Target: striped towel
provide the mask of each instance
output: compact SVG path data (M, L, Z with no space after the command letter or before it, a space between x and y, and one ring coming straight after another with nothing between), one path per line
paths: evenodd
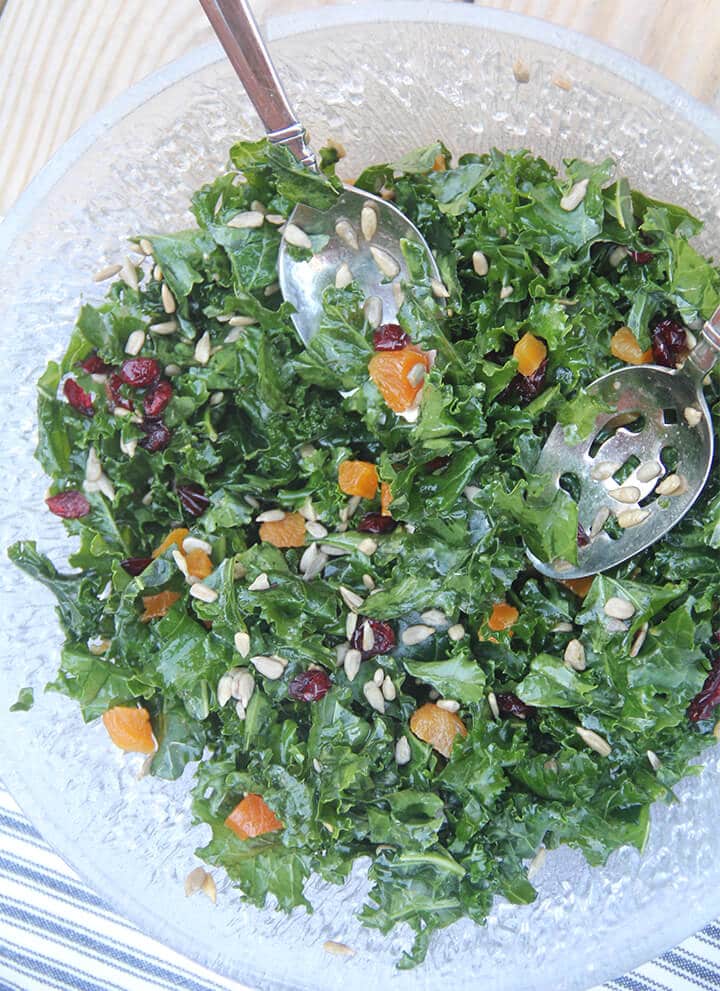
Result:
M252 991L248 988L213 973L146 936L112 910L47 845L0 784L0 991L197 991ZM595 991L714 991L720 990L720 920L661 957Z

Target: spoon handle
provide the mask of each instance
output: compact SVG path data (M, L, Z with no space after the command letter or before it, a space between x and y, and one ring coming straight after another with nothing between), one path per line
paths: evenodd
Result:
M718 308L704 325L702 329L701 339L690 353L682 371L694 380L699 389L701 389L704 378L712 369L720 357L720 308Z
M316 168L315 158L305 142L305 130L295 116L247 0L200 0L201 5L265 128L267 136L272 143L285 145L300 162L311 167Z

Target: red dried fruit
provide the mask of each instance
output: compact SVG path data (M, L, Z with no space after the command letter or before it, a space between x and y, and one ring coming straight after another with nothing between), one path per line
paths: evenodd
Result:
M123 385L123 381L117 373L110 374L106 383L106 393L111 406L114 408L118 407L122 409L132 410L133 406L131 401L123 396L121 390Z
M173 394L173 389L171 383L165 380L160 380L148 390L143 401L143 407L145 415L150 418L158 418L167 406L171 399Z
M330 678L323 669L315 669L302 672L295 676L289 685L288 690L290 697L297 701L310 702L318 701L326 695L331 686Z
M411 344L411 340L398 324L383 324L374 331L373 338L373 346L376 351L391 351L403 349Z
M87 392L73 379L69 378L63 383L63 392L71 407L83 414L90 417L94 416L93 401L91 395Z
M427 473L433 473L445 468L450 463L450 456L439 456L424 464L425 469Z
M210 499L206 496L203 488L198 483L187 483L186 485L176 486L176 492L183 507L190 515L198 517L204 513L210 504Z
M59 517L66 519L75 519L83 517L89 514L91 506L85 496L80 492L76 490L69 490L50 497L45 500L48 507L52 513Z
M528 705L525 703L513 693L496 693L496 700L501 716L514 716L524 719L535 714L536 710L533 706Z
M547 359L545 359L531 375L527 376L519 374L515 376L511 383L508 391L514 392L523 403L528 403L537 397L542 390L545 383L545 378L547 367Z
M391 625L387 622L363 617L359 617L354 631L350 641L351 648L362 651L364 661L378 655L386 654L392 651L396 645L395 633ZM373 647L365 651L362 646L364 628L366 624L370 625L374 635Z
M171 432L162 421L148 419L143 421L140 427L146 434L145 438L139 442L141 446L150 453L155 453L166 448L170 442L172 436Z
M688 351L686 329L671 319L664 319L653 330L651 336L653 359L655 363L665 367L675 368L686 356Z
M577 543L578 547L587 547L590 543L590 538L580 522L578 522L577 533Z
M120 562L122 568L129 574L134 577L140 575L152 562L152 558L137 557L126 559Z
M79 363L81 368L88 374L104 374L110 371L112 366L108 364L98 356L96 351L94 351Z
M631 260L636 264L644 265L649 263L653 260L654 256L652 252L644 251L637 251L629 250L628 254Z
M687 710L687 715L690 721L695 722L711 718L715 708L720 702L720 654L713 659L711 670L706 679L701 690L690 703Z
M357 529L360 532L375 533L375 534L391 532L396 527L398 522L391 517L380 513L368 513L358 522Z
M119 375L122 382L134 388L144 388L154 384L160 378L161 370L158 362L152 358L130 358L123 362L119 371Z

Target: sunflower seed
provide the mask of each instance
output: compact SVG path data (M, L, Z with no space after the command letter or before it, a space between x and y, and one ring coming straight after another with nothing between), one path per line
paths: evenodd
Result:
M365 538L358 543L357 548L359 551L367 556L371 556L376 552L378 545L376 541L371 538Z
M352 682L360 670L362 659L361 651L350 648L346 653L343 664L344 669L348 680Z
M263 294L266 298L268 298L274 295L279 291L280 287L278 281L272 283L265 287Z
M352 552L347 548L343 548L328 544L321 544L320 547L321 551L329 557L335 557L344 556L349 554ZM344 532L347 528L347 524L342 524L337 527L337 532Z
M311 522L315 522L319 519L317 513L313 506L311 498L308 496L304 502L299 508L298 511L303 518ZM301 455L304 457L309 457L309 454L304 454L301 448ZM314 448L312 453L315 453Z
M585 197L588 188L589 180L585 178L574 184L570 191L560 199L560 207L565 211L572 211L579 206Z
M223 708L232 697L233 676L226 674L219 679L216 690L217 701L220 708Z
M383 305L380 298L376 296L371 296L366 300L363 308L365 320L366 320L371 329L376 329L381 323L383 315Z
M401 736L397 741L395 745L395 760L398 765L403 766L410 762L411 758L411 751L409 742L405 736Z
M93 281L97 283L109 280L118 274L122 269L122 265L118 264L115 264L104 267L93 275Z
M347 513L346 515L346 519L350 519L354 514L357 510L360 504L361 500L361 496L352 496L347 503L346 509Z
M172 363L165 366L165 375L171 377L180 374L181 368L176 364Z
M683 412L684 417L689 426L694 427L698 425L704 417L700 410L692 407L686 407Z
M273 657L261 655L250 658L250 660L258 672L269 680L279 680L284 673L285 667L280 661Z
M561 621L552 628L550 632L557 633L572 632L573 628L572 624L568 622Z
M586 744L590 748L605 758L611 754L612 749L608 742L600 735L592 730L587 729L578 725L575 729L576 732Z
M373 649L375 642L375 635L371 624L367 621L363 624L362 643L362 647L363 651L368 652Z
M463 490L463 495L468 501L472 501L481 491L480 487L472 485L467 485Z
M610 510L606 507L601 507L596 513L590 528L589 535L592 540L601 533L606 523L610 516Z
M514 287L511 285L505 285L500 291L499 295L501 300L504 300L508 298L512 295L514 291Z
M640 498L641 492L639 488L635 486L624 486L608 492L609 496L619 502L630 504L637 502Z
M354 633L357 626L358 616L356 612L349 612L346 618L346 625L345 629L346 633L346 637L350 640Z
M422 360L412 366L406 377L411 386L416 387L422 384L426 376L426 368L424 363Z
M624 258L629 254L628 249L621 245L617 245L610 253L608 260L611 267L617 268Z
M661 465L654 461L647 461L640 465L636 471L637 480L643 483L651 481L660 475L662 471Z
M360 223L362 234L366 241L371 242L376 233L378 225L378 219L376 210L374 204L367 202L362 206Z
M173 559L176 565L185 578L189 577L188 565L184 555L176 549L172 551Z
M328 536L328 530L320 523L316 521L308 520L305 528L309 535L316 539L320 540Z
M381 714L385 714L385 700L381 690L373 680L366 682L363 686L363 694L372 708Z
M289 223L285 228L283 234L284 240L289 244L300 249L312 251L312 243L307 233L295 224Z
M344 662L346 656L350 648L350 645L348 641L337 645L335 649L336 655L336 662L337 666L342 666Z
M260 504L258 500L252 496L246 494L243 498L249 506L254 509L260 509Z
M157 283L161 282L163 278L163 274L161 266L159 264L155 264L152 271L152 277Z
M337 237L353 250L358 250L359 246L356 232L351 223L344 219L340 219L335 226L335 230Z
M95 449L92 445L88 451L85 472L85 480L91 482L99 480L102 474L102 466Z
M121 437L120 442L120 450L130 458L134 457L137 447L138 442L135 438L125 441Z
M484 276L488 273L489 265L486 255L482 251L478 250L472 253L472 265L475 272L478 276Z
M221 391L216 391L211 394L209 400L209 406L215 407L219 405L223 402L224 398L224 393Z
M314 565L320 553L318 546L315 542L311 542L305 550L302 555L299 562L299 569L302 574L306 574Z
M396 308L398 311L402 307L405 301L405 294L400 283L395 281L392 285L393 296Z
M177 306L175 298L168 286L167 283L163 282L161 290L161 299L165 312L169 314L175 313Z
M448 622L446 615L441 610L435 609L431 609L422 613L421 616L422 622L434 627L439 627L446 626Z
M662 765L661 761L655 752L651 750L647 750L646 755L650 764L651 768L655 771L659 770Z
M212 553L212 546L208 542L195 537L190 536L183 539L183 550L188 553L194 550L200 550L209 555Z
M189 897L202 890L206 879L209 875L202 867L198 866L189 873L185 879L184 886L185 896Z
M541 870L545 863L547 855L547 851L545 847L541 845L527 867L527 877L530 881Z
M201 582L197 582L190 586L190 596L206 603L211 603L217 600L218 596L218 592Z
M650 515L650 510L638 509L636 510L627 510L617 514L617 521L621 528L626 529L642 524Z
M362 579L363 584L365 588L371 591L375 589L375 582L371 575L367 574L363 574Z
M494 719L498 720L500 717L500 712L499 707L495 693L491 691L489 692L487 697L488 705L494 718Z
M285 219L282 215L278 214L265 214L265 221L275 226L280 226L285 223Z
M246 708L241 701L237 701L235 705L235 711L238 718L242 721L244 721L247 715Z
M383 668L377 668L374 673L373 678L374 683L380 688L385 678L385 674Z
M349 266L347 263L342 263L337 270L335 277L335 288L340 290L346 288L352 283L354 278Z
M238 631L234 636L234 644L235 648L242 657L247 657L249 653L251 644L249 634L245 631Z
M683 487L683 481L682 477L674 473L665 477L656 487L656 493L659 495L670 495L679 494Z
M454 624L448 629L447 633L450 640L454 642L458 642L463 639L466 634L465 627L461 624Z
M604 607L605 614L609 617L622 620L630 619L635 613L635 606L628 600L624 598L613 596L606 601Z
M258 322L255 318L247 316L238 315L232 316L228 322L229 326L234 327L246 327L253 326Z
M383 276L389 279L395 278L400 273L400 267L396 260L386 250L371 245L370 252L377 267Z
M403 632L401 637L402 641L405 645L416 645L426 640L436 632L433 626L418 624L407 627Z
M259 523L268 522L279 522L285 519L286 515L285 511L278 509L274 509L265 511L257 516L256 515L255 522Z
M450 293L445 285L440 281L433 278L430 282L431 291L436 298L445 299L450 298Z
M645 641L649 629L649 625L646 621L640 628L635 635L628 655L633 658L637 657Z
M129 257L126 258L121 270L121 277L131 289L137 291L139 286L137 268Z
M520 84L528 83L530 79L530 70L528 66L518 58L513 64L512 71L516 82Z
M165 336L170 335L176 332L178 328L178 323L174 320L167 321L153 324L150 325L149 330L152 333L159 336Z
M362 597L343 586L340 586L338 590L345 604L348 608L357 612L362 606L364 601Z
M145 343L146 336L144 330L134 330L129 336L125 345L125 353L132 356L138 355L141 351Z
M384 677L381 687L382 694L386 701L394 701L396 697L396 690L395 685L389 675Z
M262 591L271 588L267 574L263 572L259 574L256 578L248 587L248 591Z
M590 472L590 476L593 480L598 481L606 480L617 472L621 466L619 463L607 461L603 461L594 465Z
M457 713L460 708L460 703L453 699L447 699L443 698L438 700L436 704L439 708L452 713Z
M262 227L264 220L264 215L261 211L253 210L237 213L231 220L227 222L226 226L239 229L258 228Z
M331 940L326 940L323 945L323 949L330 954L347 957L354 956L356 951L342 942Z
M246 710L255 689L255 681L251 673L247 669L242 669L232 679L232 694L233 698L240 702Z
M197 342L194 351L194 357L195 361L202 365L206 365L210 359L211 353L211 343L209 333L206 331Z
M567 645L564 654L564 661L569 667L577 671L584 671L586 668L586 661L585 650L581 642L577 639L571 639Z

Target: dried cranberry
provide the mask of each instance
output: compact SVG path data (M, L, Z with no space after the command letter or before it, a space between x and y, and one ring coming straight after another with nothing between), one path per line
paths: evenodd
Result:
M451 459L447 456L439 456L424 464L425 470L430 474L445 468L449 463Z
M120 562L122 568L129 574L134 577L140 575L152 562L152 558L146 558L138 557L126 559Z
M105 386L108 399L113 408L117 407L123 409L132 410L133 406L129 399L125 398L121 392L123 381L117 373L112 373L109 376Z
M84 390L74 379L69 378L64 382L63 391L65 396L72 407L83 414L90 417L94 416L93 402L91 395Z
M649 263L653 260L654 256L652 252L644 251L637 251L629 250L628 254L630 258L635 264L644 265Z
M98 356L96 351L93 352L80 362L80 366L87 374L104 374L110 371L112 366L108 364Z
M651 335L652 350L655 363L665 367L673 368L684 359L687 353L687 337L685 329L680 325L671 319L664 319L654 328Z
M383 324L374 331L373 338L373 346L376 351L393 351L402 349L408 346L412 343L410 338L402 329L399 324Z
M141 425L141 429L146 433L146 437L140 441L140 446L151 453L155 453L166 448L170 442L172 436L171 432L161 420L145 419Z
M578 522L577 533L577 543L578 547L587 547L590 543L590 538L580 522Z
M149 389L144 398L143 407L146 416L152 418L157 418L164 411L171 399L173 394L173 389L171 383L165 380L161 380Z
M512 381L508 391L514 392L523 403L528 403L537 397L544 386L547 367L547 359L544 359L535 371L530 376L525 376L521 374L516 375Z
M330 678L324 670L320 669L306 670L295 676L289 685L288 690L290 697L298 701L313 702L320 700L327 694L331 686Z
M62 518L69 519L75 519L83 517L89 514L91 506L85 496L80 492L76 490L69 490L50 497L45 500L48 507L53 514Z
M354 631L350 641L350 647L361 651L365 660L375 656L391 652L396 645L395 633L391 625L387 622L363 617L359 617ZM363 650L363 633L366 623L372 629L374 637L373 646L367 650Z
M701 690L693 699L687 709L687 715L690 721L694 722L711 718L714 709L720 702L720 654L713 660L711 670L706 679Z
M188 484L176 487L176 492L183 507L190 515L198 517L204 513L210 504L210 499L206 496L203 488L198 483L188 483Z
M535 708L525 703L513 693L496 693L496 699L499 711L502 716L514 716L524 719L535 714Z
M134 388L145 388L155 383L161 374L159 363L154 358L131 358L124 361L120 368L119 375L122 382Z
M390 516L383 515L380 513L368 513L358 522L357 529L360 532L375 533L375 534L391 532L397 525L397 521Z

